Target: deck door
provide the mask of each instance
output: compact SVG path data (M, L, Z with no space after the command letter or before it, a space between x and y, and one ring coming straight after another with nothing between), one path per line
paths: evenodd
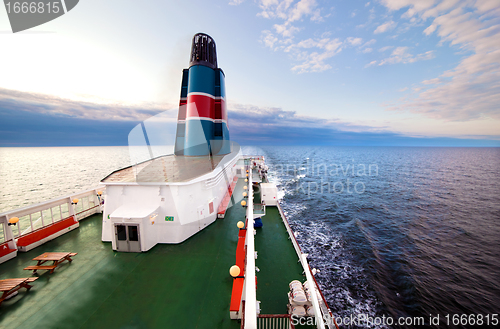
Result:
M141 252L140 242L139 235L139 225L135 225L127 224L129 225L121 224L115 224L115 231L116 243L117 251L126 252Z

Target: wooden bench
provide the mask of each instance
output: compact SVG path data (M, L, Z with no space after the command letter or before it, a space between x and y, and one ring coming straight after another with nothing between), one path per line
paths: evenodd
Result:
M26 278L10 279L0 280L0 291L2 294L0 297L0 304L5 300L13 296L13 294L17 294L17 291L23 287L29 290L32 286L28 284L38 279L36 276L32 278Z
M24 270L32 270L35 275L38 270L48 270L52 274L57 266L58 266L63 262L67 260L68 262L72 262L71 256L72 257L78 254L77 253L59 252L47 252L32 259L37 261L37 264L24 268ZM52 260L53 264L51 265L42 265L47 262Z
M50 270L50 273L53 273L54 269L58 266L56 265L33 265L27 267L23 269L26 270L33 270L33 273L36 273L37 270Z

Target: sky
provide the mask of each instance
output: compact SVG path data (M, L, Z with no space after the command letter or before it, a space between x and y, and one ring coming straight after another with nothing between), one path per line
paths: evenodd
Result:
M384 145L419 146L500 146L500 2L496 0L379 0L375 1L265 0L177 1L81 0L72 10L52 21L22 32L12 33L5 8L0 9L0 146L48 146L127 145L127 135L138 123L166 110L175 111L179 100L182 69L188 66L192 36L200 31L211 35L217 44L218 64L225 71L230 135L243 145Z

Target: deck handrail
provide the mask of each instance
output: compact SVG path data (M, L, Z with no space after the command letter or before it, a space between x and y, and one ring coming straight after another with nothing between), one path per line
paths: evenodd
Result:
M259 328L280 328L295 329L295 326L293 324L290 314L259 314L258 317L258 322ZM279 321L272 321L271 323L271 319L279 319L277 320ZM284 320L282 319L286 319L285 323L278 320Z
M91 189L82 191L75 193L70 194L43 202L15 209L10 210L0 213L0 217L5 216L15 216L20 217L28 215L60 204L67 199L80 198L91 194L92 192L103 191L105 190L105 186L100 186Z
M278 209L288 233L292 238L292 244L293 244L297 254L300 258L303 254L299 244L291 228L287 218L278 200L277 205ZM328 311L329 315L333 321L333 323L337 329L338 326L325 298L321 290L317 289L319 292L324 304ZM319 288L319 286L314 275L311 275L315 285ZM312 272L310 267L306 259L306 263L308 272ZM303 265L305 272L306 269ZM302 259L300 259L300 260L302 264Z
M317 290L315 284L314 289L314 290L311 294L313 307L315 315L316 315L316 319L321 319L315 322L318 329L325 329L325 326L323 321L323 317L322 315L323 313L320 308L316 292ZM304 266L303 267L305 271L306 278L309 284L313 282L315 282L309 266L307 262L307 254L302 254L301 260L302 264L307 266L307 268Z
M4 224L3 237L4 240L10 240L13 242L9 246L17 249L17 239L31 233L36 232L55 223L71 217L79 220L91 215L100 210L101 199L97 193L105 190L105 187L95 187L95 188L74 193L47 201L15 209L0 213L0 225ZM17 217L22 220L15 226L7 226L8 220L13 217ZM76 213L78 206L72 204L72 200L76 198L80 199L82 210ZM28 219L30 221L26 226L22 227L21 222L26 224ZM32 215L37 215L33 218L32 219ZM56 209L55 213L52 209Z
M247 219L246 252L245 282L245 303L244 310L245 314L244 327L246 329L257 329L256 293L255 270L255 256L254 233L253 204L252 170L249 170L248 181L248 202L246 212ZM247 168L251 168L251 166L244 166Z

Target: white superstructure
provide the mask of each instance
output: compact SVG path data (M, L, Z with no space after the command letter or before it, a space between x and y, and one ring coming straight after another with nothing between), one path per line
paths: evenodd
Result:
M103 216L102 241L112 242L112 249L119 251L141 252L149 250L158 243L180 243L215 221L218 209L236 173L235 164L242 154L239 150L222 157L201 159L174 155L158 158L136 166L122 169L105 178L101 183L106 186L106 192ZM200 166L216 166L216 168L200 171Z

